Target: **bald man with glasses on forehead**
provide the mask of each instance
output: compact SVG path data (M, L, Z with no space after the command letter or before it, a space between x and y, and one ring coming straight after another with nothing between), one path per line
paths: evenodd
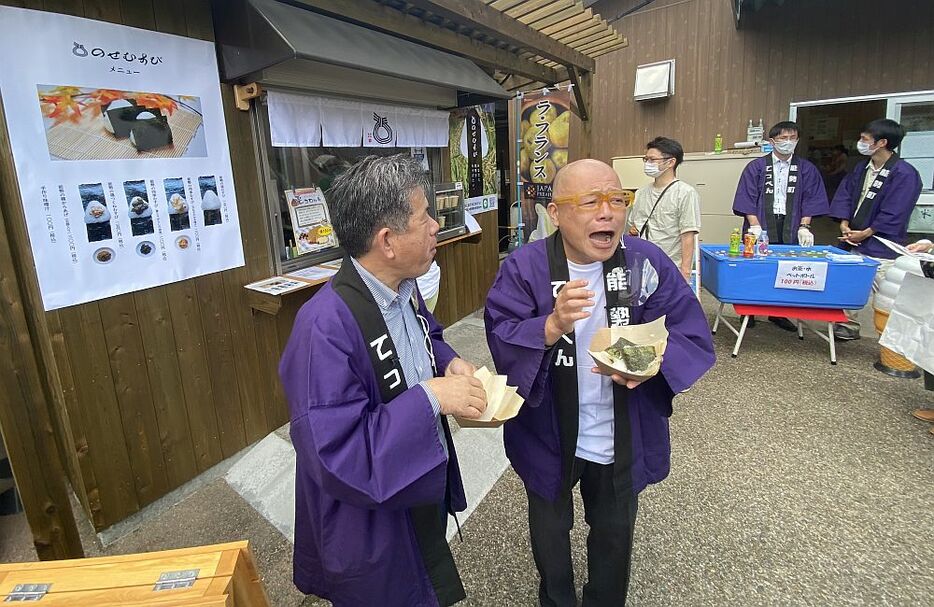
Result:
M639 492L668 476L670 448L668 426L673 396L694 384L714 363L713 346L704 311L676 265L653 243L623 234L627 224L627 198L612 167L591 159L573 162L557 173L548 212L558 229L551 237L519 248L505 260L488 295L485 316L487 339L497 368L526 400L518 416L504 424L506 454L525 485L528 499L531 546L540 577L539 602L544 607L577 607L569 533L574 521L572 490L580 483L588 531L588 578L583 588L584 607L624 606L628 589L632 541ZM593 334L602 327L646 323L664 316L670 336L659 374L641 383L599 373L587 352Z

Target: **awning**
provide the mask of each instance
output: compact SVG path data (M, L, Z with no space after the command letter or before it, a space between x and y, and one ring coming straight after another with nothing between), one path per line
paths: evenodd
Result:
M269 90L267 100L272 146L277 147L383 147L447 147L449 140L449 112L409 106L368 103L359 101Z
M748 16L749 13L758 11L768 4L772 4L782 6L786 0L732 0L732 6L736 23L736 27L739 28Z
M301 72L304 66L326 65L355 70L444 89L487 96L493 98L509 98L509 94L470 60L274 0L236 0L215 11L217 42L219 46L224 80L229 82L289 63L292 73Z

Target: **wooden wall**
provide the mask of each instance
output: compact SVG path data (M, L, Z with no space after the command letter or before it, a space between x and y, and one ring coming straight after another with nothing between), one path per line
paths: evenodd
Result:
M67 506L62 483L39 486L64 470L97 530L116 523L285 423L289 418L275 368L298 309L312 294L311 290L285 298L277 315L253 311L242 285L272 275L265 233L265 206L260 197L249 114L234 109L231 87L222 88L246 263L245 267L47 313L41 305L9 144L4 133L0 135L0 207L0 238L10 241L7 257L0 249L0 357L8 353L25 362L9 377L0 373L0 388L19 385L23 390L4 390L0 397L0 421L19 483L38 497L27 506L41 515L29 519L36 537L72 535L74 523L58 520L57 510ZM0 4L58 12L207 40L214 39L210 0L0 0ZM496 213L480 216L484 236L480 243L459 243L438 249L443 274L438 316L448 324L480 307L497 268ZM24 407L18 400L32 398L30 408L15 416L1 414ZM42 463L43 452L61 455L57 472L55 462ZM19 444L30 427L37 440ZM65 556L58 547L39 556Z
M245 301L242 285L271 274L248 115L232 108L232 93L225 85L223 94L246 261L245 267L43 314L37 289L23 305L37 311L38 336L48 335L54 367L49 380L62 424L62 442L73 486L98 529L119 521L287 421L286 409L279 397L275 370L279 345L275 324L261 315L255 316ZM207 40L214 39L210 0L0 0L4 4L70 14ZM4 195L0 204L17 227L23 227L22 208L18 196ZM31 261L24 229L10 235L27 268ZM15 181L9 150L4 148L1 170L4 178ZM32 270L27 280L35 282Z
M492 284L499 266L498 261L498 211L489 211L475 216L483 231L481 240L477 243L461 241L448 246L443 245L438 248L436 259L442 271L439 298L434 314L440 323L446 326L462 318L484 306L487 292Z
M593 156L608 161L612 156L640 154L646 142L660 134L680 140L686 151L711 151L716 133L722 133L725 144L745 140L747 120L763 118L766 126L787 118L790 102L878 93L934 89L934 3L914 0L890 0L881 4L873 0L787 0L781 7L768 3L739 30L735 29L730 0L658 0L649 7L614 24L629 40L629 47L598 58L594 82ZM668 100L637 103L632 100L636 65L672 58L676 59L676 95Z

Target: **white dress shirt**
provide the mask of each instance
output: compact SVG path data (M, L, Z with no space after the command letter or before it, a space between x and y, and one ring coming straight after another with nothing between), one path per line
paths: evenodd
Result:
M786 207L788 179L790 168L790 160L782 160L772 153L773 165L773 175L775 188L774 192L773 215L786 215Z

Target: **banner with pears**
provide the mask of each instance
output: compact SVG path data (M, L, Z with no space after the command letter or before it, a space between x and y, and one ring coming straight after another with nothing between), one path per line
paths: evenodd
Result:
M522 187L522 208L525 239L536 227L539 214L544 213L552 197L552 185L556 172L567 164L571 111L570 89L556 90L549 89L541 92L525 93L516 100L520 105L520 128L521 144L519 154L519 176Z

